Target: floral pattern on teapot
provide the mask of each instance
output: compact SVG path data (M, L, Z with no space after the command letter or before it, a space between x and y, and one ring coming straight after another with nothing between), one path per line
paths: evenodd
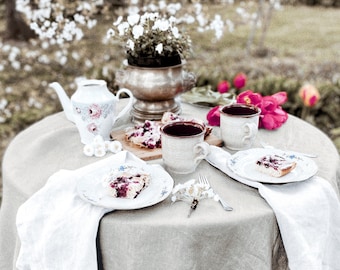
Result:
M99 124L98 120L103 118L104 119L105 119L110 115L112 114L114 109L112 104L100 104L96 103L90 104L75 103L74 101L73 105L73 109L76 116L77 115L81 117L82 121L86 122L88 123L87 128L88 131L93 134L98 134L99 130Z

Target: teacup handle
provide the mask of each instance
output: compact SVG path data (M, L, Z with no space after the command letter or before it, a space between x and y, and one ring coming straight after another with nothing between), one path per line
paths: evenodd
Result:
M119 90L116 95L116 96L119 101L120 94L125 93L129 96L129 103L120 111L115 120L115 121L124 115L131 109L133 101L133 95L131 91L125 88L123 88Z
M245 130L248 135L244 136L242 140L242 141L244 145L248 144L247 140L248 141L249 141L255 136L257 128L256 124L252 123L245 123L244 126Z
M195 164L198 164L201 160L206 158L209 155L210 151L210 147L208 143L204 142L199 142L201 143L196 144L193 149L195 154L197 155L194 160Z

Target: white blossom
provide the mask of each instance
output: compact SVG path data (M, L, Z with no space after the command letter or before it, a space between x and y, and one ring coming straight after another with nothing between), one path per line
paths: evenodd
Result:
M134 43L130 38L127 42L127 48L131 49L133 52L135 44Z
M85 66L89 68L92 68L93 66L93 64L91 60L90 59L86 59L85 62Z
M4 98L3 97L0 101L0 110L4 110L8 103L8 101Z
M105 141L101 135L96 135L93 139L91 143L85 145L83 151L85 155L90 156L101 157L105 156L108 151L109 151L115 154L116 153L120 152L122 149L122 144L118 141Z
M156 20L154 25L153 28L154 30L158 30L163 31L163 32L168 30L170 26L169 21L163 19L160 19Z
M83 153L87 156L93 156L94 154L94 148L92 144L86 144L83 149Z
M80 14L76 14L73 16L75 21L83 25L86 24L86 21L84 16Z
M113 21L113 26L117 26L120 25L123 19L122 15L121 17L120 15L114 23Z
M166 1L162 0L158 2L158 6L160 9L164 9L168 6L167 5Z
M127 18L128 23L132 26L136 25L139 21L140 17L140 15L138 14L131 14L133 15L129 15Z
M13 88L9 86L8 85L5 89L5 91L8 95L9 94L13 92Z
M101 157L105 156L106 153L105 146L98 146L94 147L94 156L99 157Z
M167 6L167 10L169 14L174 15L178 12L181 8L182 7L180 3L171 3Z
M121 143L118 141L112 141L111 143L110 141L109 147L109 151L111 151L113 153L117 153L123 150L121 149L123 148Z
M101 71L102 76L107 77L109 77L109 68L107 66L103 66L102 69L102 73Z
M197 182L195 179L191 179L186 182L182 184L178 184L173 188L172 192L172 196L171 200L174 202L178 200L181 200L186 201L191 203L194 199L200 200L203 199L208 198L212 198L216 195L215 194L211 188L210 186Z
M119 24L117 28L118 28L118 31L120 36L124 36L126 32L129 27L129 24L126 22L122 22L124 23Z
M26 64L25 66L24 64L24 69L23 67L24 71L28 72L32 71L33 67L32 69L32 66Z
M72 58L75 60L79 60L81 58L79 53L75 51L71 53Z
M163 51L163 44L161 43L157 45L155 49L158 53L159 54L161 54Z
M135 25L132 29L133 36L136 40L137 39L143 35L144 31L144 30L143 26L139 25Z
M21 67L21 65L19 61L13 61L11 64L11 65L15 70L19 70Z
M88 29L92 29L93 27L97 25L97 20L88 20L86 25Z
M179 38L180 36L179 31L177 27L172 27L171 32L172 30L172 33L175 38Z

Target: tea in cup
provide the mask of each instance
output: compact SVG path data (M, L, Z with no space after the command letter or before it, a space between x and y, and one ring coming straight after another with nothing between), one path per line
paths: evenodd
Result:
M221 136L225 146L232 150L242 150L247 149L251 147L257 135L258 131L259 118L261 111L260 109L254 106L245 104L241 104L235 103L236 104L226 105L220 109L220 124Z
M198 123L187 121L177 121L179 122L174 122L164 125L161 129L162 156L164 164L169 171L180 174L187 174L195 171L197 166L209 153L209 144L205 142L204 143L205 127Z

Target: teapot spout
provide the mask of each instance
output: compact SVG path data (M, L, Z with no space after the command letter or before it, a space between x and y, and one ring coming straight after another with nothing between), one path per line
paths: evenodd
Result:
M72 122L76 122L74 120L71 102L70 98L67 95L65 91L61 86L59 83L55 82L51 83L48 85L53 89L54 89L60 101L63 108L65 114L68 120Z

